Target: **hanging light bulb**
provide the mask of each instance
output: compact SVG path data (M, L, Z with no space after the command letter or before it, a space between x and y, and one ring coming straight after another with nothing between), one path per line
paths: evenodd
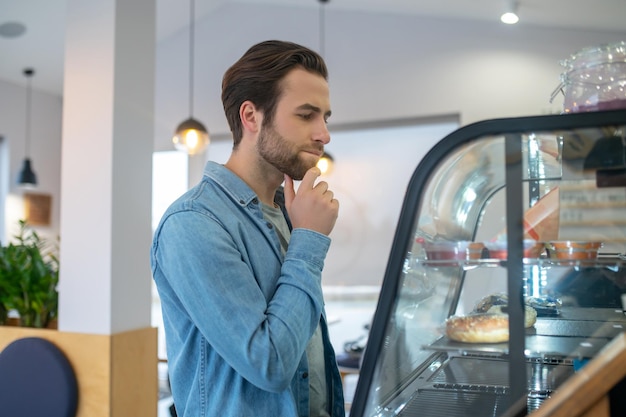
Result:
M208 131L204 125L193 117L193 81L194 74L193 70L194 64L194 24L195 20L194 13L194 0L190 0L190 29L189 68L189 105L190 117L179 124L173 138L173 142L176 149L183 151L191 155L202 153L210 143Z
M207 129L205 127L202 123L191 117L190 118L180 123L177 128L175 136L173 138L173 142L176 149L186 152L190 155L194 155L202 152L208 145L210 141Z
M320 55L324 59L325 39L325 17L324 8L325 4L329 2L329 0L318 0L320 4L319 17L319 33L320 39L319 44ZM316 165L320 170L322 175L327 175L332 171L334 164L334 159L331 155L326 152L325 151L318 161Z
M31 78L34 74L34 70L31 68L26 68L23 72L27 79L27 88L26 111L25 136L25 156L22 169L19 174L17 179L18 185L27 188L33 187L37 185L37 178L35 173L32 169L31 161L29 156L30 136L31 103L32 88L31 85Z
M334 163L334 159L329 153L325 152L324 152L320 159L318 161L316 166L319 168L322 175L326 175L332 172L333 167Z
M505 12L501 16L501 22L508 24L515 24L520 20L517 14L518 2L515 0L505 0Z

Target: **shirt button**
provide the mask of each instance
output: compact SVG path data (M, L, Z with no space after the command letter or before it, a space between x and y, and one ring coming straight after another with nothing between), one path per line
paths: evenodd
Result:
M253 204L258 204L258 199L256 198L255 197L252 201Z
M273 227L273 225L269 222L267 222L266 225L269 229L272 229Z
M304 379L308 378L308 373L306 372L305 371L302 375L302 379Z
M239 203L243 205L244 203L245 205L245 201L243 200L239 200Z

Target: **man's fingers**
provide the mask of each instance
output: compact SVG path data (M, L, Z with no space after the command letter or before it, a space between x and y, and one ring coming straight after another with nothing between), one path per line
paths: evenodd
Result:
M328 235L332 230L338 215L338 202L334 197L333 191L329 189L329 185L324 181L315 184L316 180L321 174L319 169L315 167L308 170L305 174L300 184L296 193L294 189L293 180L285 175L285 198L288 212L294 228L303 228L313 230Z
M321 181L316 185L315 185L314 189L318 190L321 194L324 194L329 188L328 183L325 182L325 181Z
M308 190L313 188L316 180L321 174L321 172L318 167L313 167L306 172L300 184L300 187L304 187L303 190Z

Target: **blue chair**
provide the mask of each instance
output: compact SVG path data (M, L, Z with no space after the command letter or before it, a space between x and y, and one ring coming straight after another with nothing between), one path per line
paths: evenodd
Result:
M76 417L78 403L78 384L73 368L64 354L56 345L49 341L38 337L29 337L12 341L0 354L0 416L15 417Z

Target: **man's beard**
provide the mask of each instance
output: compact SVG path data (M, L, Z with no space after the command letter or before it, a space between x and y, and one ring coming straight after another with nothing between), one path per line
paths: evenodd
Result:
M301 180L306 172L317 163L302 160L299 155L300 148L298 149L284 139L275 129L273 125L270 126L263 126L259 135L257 146L257 150L262 158L281 172L286 174L295 180ZM320 146L319 152L323 152L323 147Z

